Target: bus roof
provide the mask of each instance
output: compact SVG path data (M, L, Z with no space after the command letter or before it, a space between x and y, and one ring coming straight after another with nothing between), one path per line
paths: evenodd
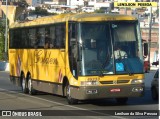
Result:
M128 20L137 20L137 18L133 16L126 15L112 14L96 13L81 13L77 14L64 14L49 16L38 18L31 21L17 22L14 23L10 25L10 28L28 27L32 26L47 25L45 24L59 23L67 21L77 21L81 22L86 21L111 21Z

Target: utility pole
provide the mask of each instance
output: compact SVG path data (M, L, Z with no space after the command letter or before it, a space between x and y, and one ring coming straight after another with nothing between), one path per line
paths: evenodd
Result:
M127 15L127 7L125 7L125 15ZM127 0L124 1L127 2Z
M7 60L7 45L8 47L7 43L8 31L8 18L7 20L8 12L8 0L6 0L6 21L5 34L5 55L4 53L5 57L5 60Z
M151 42L151 36L152 22L152 7L150 7L150 11L149 22L149 30L148 43L148 58L149 66L150 66L150 56ZM152 0L149 1L152 2ZM150 67L149 67L149 68L150 68Z

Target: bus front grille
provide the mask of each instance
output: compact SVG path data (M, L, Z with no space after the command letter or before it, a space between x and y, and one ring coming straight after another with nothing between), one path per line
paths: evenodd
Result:
M101 84L124 84L129 82L131 80L114 80L110 81L100 81Z

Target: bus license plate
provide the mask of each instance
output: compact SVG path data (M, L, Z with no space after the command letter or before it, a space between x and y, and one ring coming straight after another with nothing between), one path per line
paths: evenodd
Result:
M110 89L110 92L120 92L121 91L120 88L113 88L115 89Z

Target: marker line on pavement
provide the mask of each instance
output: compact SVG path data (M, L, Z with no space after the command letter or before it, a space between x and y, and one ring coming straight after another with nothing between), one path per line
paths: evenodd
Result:
M65 105L65 104L53 101L41 98L29 95L21 93L15 92L16 91L11 91L1 88L0 89L1 90L13 93L17 93L21 95L30 97L41 100L48 102L53 103L60 105L66 106L72 108L80 110L84 110L90 112L102 115L103 116L108 116L113 117L119 119L127 119L119 116L114 116L112 115L99 112L93 111L86 109L73 106L69 105Z

